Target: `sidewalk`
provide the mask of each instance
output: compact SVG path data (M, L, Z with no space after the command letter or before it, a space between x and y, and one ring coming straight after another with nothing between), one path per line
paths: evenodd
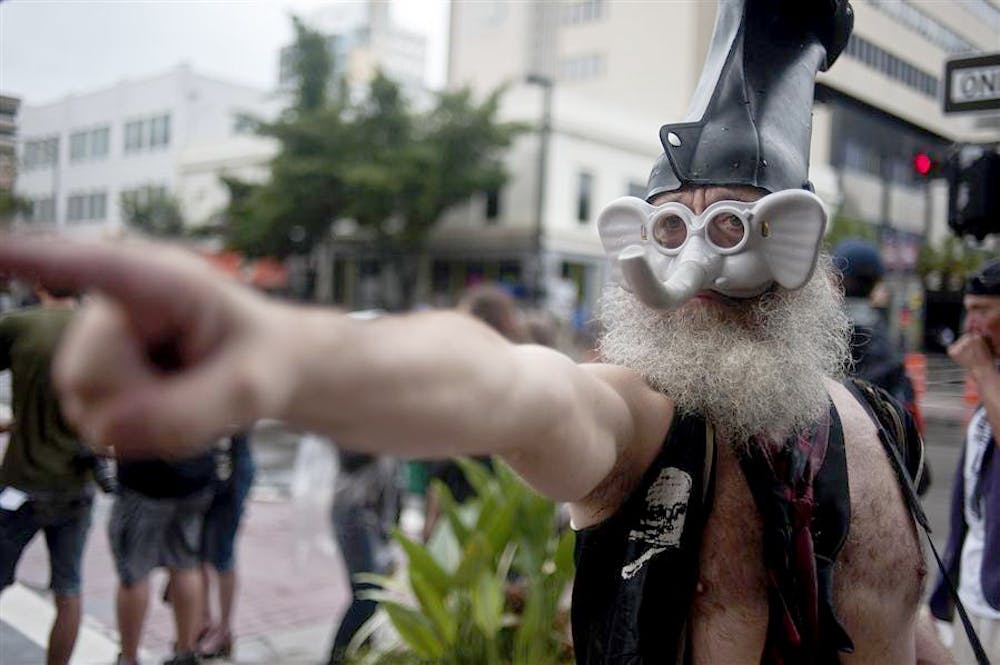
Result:
M235 623L237 638L233 662L238 664L277 663L291 665L325 662L334 626L345 609L349 593L345 572L329 530L328 508L322 488L292 498L286 486L271 483L277 475L289 476L285 460L277 468L269 469L269 457L289 457L279 451L261 450L257 462L262 466L237 543L240 578ZM17 572L18 584L4 593L0 602L0 662L4 665L33 665L42 662L53 611L47 594L48 564L43 538L37 537L26 550ZM116 578L107 538L107 522L112 499L99 494L84 557L83 586L84 624L72 663L82 665L113 663L117 652L115 609ZM166 575L158 570L151 579L150 605L143 637L144 663L156 665L169 656L174 630L171 612L159 599Z

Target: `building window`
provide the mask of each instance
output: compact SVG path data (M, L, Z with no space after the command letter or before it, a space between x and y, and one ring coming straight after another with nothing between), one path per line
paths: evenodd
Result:
M578 81L596 78L604 74L604 59L603 55L597 54L588 54L588 55L572 57L561 60L559 64L559 78L564 81Z
M170 115L161 115L150 120L150 147L155 148L168 145L170 140Z
M88 209L89 215L89 219L94 220L104 220L106 216L106 208L107 196L106 192L102 191L103 192L91 193L89 197L89 204Z
M939 79L921 70L863 38L852 35L845 49L846 54L861 61L868 66L897 81L929 97L936 98L938 93Z
M246 113L238 112L233 115L233 122L232 133L238 135L244 135L255 134L258 123L252 115Z
M123 189L120 193L121 198L124 203L128 205L135 205L144 206L154 201L163 199L167 197L167 189L165 186L149 185L145 185L127 189Z
M75 132L70 135L70 149L69 158L71 162L80 161L87 158L87 144L88 132Z
M146 149L153 149L167 146L170 142L170 114L162 114L154 117L130 121L125 124L125 139L124 150L126 154L137 152Z
M70 152L69 159L71 163L89 160L101 159L107 157L109 145L109 127L102 127L91 130L76 131L70 135Z
M968 11L975 14L989 25L994 31L1000 31L1000 9L988 0L962 0L962 3Z
M962 53L976 50L970 42L960 35L921 10L917 7L903 0L868 0L868 2L882 12L892 17L899 23L909 28L949 53Z
M586 223L590 220L591 206L591 201L593 186L593 176L590 172L582 171L578 175L577 202L577 220L581 223Z
M109 153L110 141L110 127L106 126L92 130L90 137L90 155L91 159L103 159L107 157Z
M32 203L30 217L30 222L35 223L54 223L56 220L56 206L54 197L45 197L33 200Z
M106 209L107 195L105 191L86 193L75 193L68 196L67 201L67 222L99 221L106 218Z
M881 176L881 159L879 154L871 148L856 141L848 139L844 146L844 167L877 176Z
M58 163L58 156L59 138L57 137L43 139L31 140L26 141L22 159L24 170L30 170L55 167Z
M87 196L82 194L71 194L67 200L67 222L73 222L82 221L85 217L85 208L87 201Z
M564 25L569 25L586 23L598 20L603 17L604 9L604 0L579 0L563 4L560 8L560 22Z
M498 188L492 188L485 191L485 217L487 221L495 223L499 218L500 214L500 192Z
M124 149L125 153L137 152L143 148L143 129L144 121L131 121L126 123L124 132L125 138Z

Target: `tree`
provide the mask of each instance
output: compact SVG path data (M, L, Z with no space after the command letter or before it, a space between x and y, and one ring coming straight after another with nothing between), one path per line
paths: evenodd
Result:
M293 110L300 112L314 111L324 107L327 99L327 87L330 83L333 66L333 62L328 51L326 38L320 33L307 27L298 17L292 16L296 37L292 50L296 80L296 98Z
M411 114L399 96L398 86L380 75L372 84L369 98L370 114L360 120L367 125L358 135L368 138L371 158L349 173L347 180L353 186L349 214L363 227L372 229L382 251L388 279L397 281L402 298L400 303L384 303L389 307L408 307L412 302L417 270L430 233L445 211L480 191L499 188L507 177L502 161L503 152L525 127L519 124L499 122L497 118L502 90L495 91L478 104L468 89L440 94L433 109L423 114Z
M153 237L176 237L184 234L185 226L179 203L176 198L168 194L150 194L146 196L139 196L133 193L123 193L120 199L120 206L126 225Z
M824 243L828 251L844 239L855 237L860 238L874 242L878 242L878 234L875 226L862 220L840 214L834 217L824 239Z
M16 195L12 191L4 189L0 189L0 229L9 227L13 219L19 215L30 215L33 205L30 200Z
M345 141L343 94L332 101L327 93L330 85L333 62L324 36L292 16L297 40L291 49L296 86L292 103L275 122L257 122L257 133L276 139L280 145L280 152L272 161L270 181L262 185L254 185L224 176L223 181L230 194L230 202L224 214L227 243L233 248L252 256L268 255L277 256L308 252L327 235L329 224L343 206L339 193L342 188L336 163Z
M386 276L400 285L401 301L383 303L390 308L406 307L410 303L419 257L425 250L428 234L447 208L482 190L500 187L506 178L502 163L502 152L525 126L498 121L500 90L477 103L468 90L441 93L431 111L415 111L396 83L380 73L352 100L341 80L328 97L329 83L321 84L320 73L334 71L322 38L294 18L297 34L295 68L300 83L294 103L277 122L260 124L260 132L277 140L282 147L272 162L269 182L245 192L245 198L227 210L229 245L250 255L304 253L328 239L331 222L348 217L373 238Z
M928 290L960 291L968 275L975 273L988 257L988 251L975 249L955 236L948 235L937 249L926 243L922 248L918 257L917 270Z

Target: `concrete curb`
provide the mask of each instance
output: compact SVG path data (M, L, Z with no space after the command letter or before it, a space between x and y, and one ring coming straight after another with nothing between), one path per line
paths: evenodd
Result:
M0 621L13 628L39 646L43 654L47 646L49 632L55 616L55 610L49 599L19 583L15 583L4 591L0 603ZM107 665L115 662L119 651L117 641L114 636L109 636L101 625L86 615L81 623L80 631L71 661L71 665Z

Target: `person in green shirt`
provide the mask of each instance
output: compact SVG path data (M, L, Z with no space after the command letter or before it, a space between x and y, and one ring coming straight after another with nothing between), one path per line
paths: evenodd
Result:
M49 637L47 665L68 664L76 641L81 617L80 574L83 550L91 522L93 457L64 420L51 379L51 363L59 341L72 317L75 299L65 294L54 294L37 289L41 305L16 311L0 316L0 370L10 370L12 375L12 421L0 425L10 435L0 468L0 592L13 583L16 566L27 544L38 531L44 531L50 559L51 587L55 597L56 617Z

